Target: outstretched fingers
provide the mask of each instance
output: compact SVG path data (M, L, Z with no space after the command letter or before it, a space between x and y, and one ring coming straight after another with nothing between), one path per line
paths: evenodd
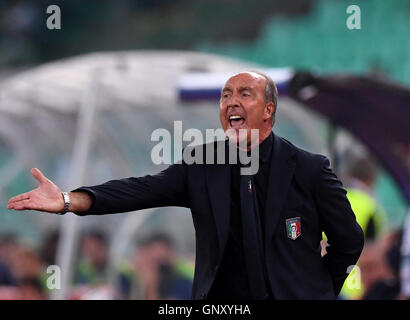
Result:
M30 199L25 199L23 200L17 201L12 203L8 205L8 209L12 209L20 211L20 210L33 209L32 203Z
M34 189L32 191L26 192L11 198L8 203L8 209L21 210L29 209L33 209L33 201L30 201L31 196L35 194L33 194ZM44 176L40 170L36 168L32 168L31 172L34 178L40 182L40 184L41 184L48 181L48 179Z
M24 193L11 198L8 203L8 205L15 203L20 201L25 200L30 198L30 192L26 192L28 193Z

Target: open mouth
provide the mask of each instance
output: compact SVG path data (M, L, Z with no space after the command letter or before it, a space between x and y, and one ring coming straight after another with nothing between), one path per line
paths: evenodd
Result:
M242 127L245 123L245 119L241 116L237 115L231 115L229 118L229 123L231 128L238 129Z

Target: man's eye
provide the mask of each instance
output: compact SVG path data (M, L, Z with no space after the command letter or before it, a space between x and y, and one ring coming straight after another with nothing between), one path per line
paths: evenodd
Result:
M245 97L250 96L250 94L248 93L243 93L242 95Z
M223 98L228 98L230 95L226 93L227 94L223 94Z

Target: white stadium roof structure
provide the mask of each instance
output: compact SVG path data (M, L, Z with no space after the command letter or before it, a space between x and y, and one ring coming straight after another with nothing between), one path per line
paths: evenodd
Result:
M183 100L180 96L181 90L202 87L206 89L220 87L230 74L251 69L265 70L277 81L283 81L292 77L292 71L287 69L272 70L245 62L214 55L189 52L163 51L127 51L123 52L92 53L45 64L7 78L0 83L0 197L2 205L0 212L0 233L12 230L33 238L39 238L43 230L56 227L61 223L68 226L75 220L72 228L61 229L66 236L77 229L98 226L110 232L113 237L111 253L114 258L119 258L125 252L124 239L134 233L136 229L144 223L143 235L153 229L167 230L175 236L181 252L189 253L194 249L192 223L186 209L174 208L152 209L154 215L136 214L109 215L102 217L76 217L70 214L62 217L46 214L8 214L6 208L7 198L17 193L24 192L36 186L37 182L31 178L30 167L37 167L63 189L71 189L81 185L90 185L104 182L109 179L154 173L166 167L154 165L151 160L151 149L159 142L151 141L151 133L159 127L173 131L174 120L182 120L183 129L196 128L202 130L220 128L218 100ZM326 153L326 143L319 129L324 126L320 118L311 114L287 97L280 97L275 131L290 138L299 146Z

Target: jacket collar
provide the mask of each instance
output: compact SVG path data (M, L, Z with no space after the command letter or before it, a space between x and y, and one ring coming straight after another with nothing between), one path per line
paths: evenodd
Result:
M292 158L296 151L292 145L282 138L272 133L261 145L268 139L271 139L270 148L266 149L273 152L268 153L268 158L270 154L270 173L265 210L265 243L268 244L272 239L286 196L295 168L295 163ZM206 165L206 176L211 205L216 225L218 235L220 254L220 259L224 250L229 232L230 200L230 168L229 164L217 164L215 165Z
M271 132L269 136L259 145L259 158L261 162L265 163L269 160L273 146L274 136L273 132Z

